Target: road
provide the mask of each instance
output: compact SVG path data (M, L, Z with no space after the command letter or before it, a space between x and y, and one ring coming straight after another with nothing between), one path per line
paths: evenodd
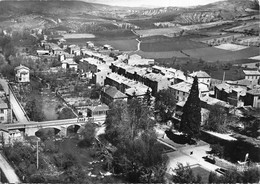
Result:
M1 152L0 157L0 167L1 169L4 173L9 183L20 183L20 181L14 170L5 159L2 154Z
M9 90L9 87L7 81L4 79L0 79L0 83L2 86L6 94L9 94L9 91L10 91L10 103L13 111L18 121L18 123L28 123L30 121L28 117L26 115L19 103L14 96L13 92L10 90Z

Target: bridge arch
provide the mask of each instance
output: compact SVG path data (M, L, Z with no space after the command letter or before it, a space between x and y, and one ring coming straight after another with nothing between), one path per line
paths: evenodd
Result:
M67 135L71 134L75 134L79 132L78 131L82 126L79 124L71 124L73 125L69 125L67 128Z
M57 127L50 127L46 128L43 128L39 129L35 132L35 136L36 136L42 139L46 139L50 137L52 137L60 133L61 131L61 129Z

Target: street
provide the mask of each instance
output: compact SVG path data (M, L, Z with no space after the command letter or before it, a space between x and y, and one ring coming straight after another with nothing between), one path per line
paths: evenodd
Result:
M4 90L7 95L9 94L9 91L10 91L10 100L11 107L18 121L18 123L28 123L29 121L29 120L19 104L15 98L14 95L11 90L10 90L9 90L9 89L7 81L4 79L0 79L0 83L2 86Z
M4 173L9 183L20 183L20 181L14 170L5 159L2 155L2 152L0 155L0 167Z

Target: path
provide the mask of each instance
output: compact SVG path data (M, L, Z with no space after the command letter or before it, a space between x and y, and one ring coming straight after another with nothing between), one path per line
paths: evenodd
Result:
M11 107L19 123L28 123L30 121L22 107L19 103L12 91L13 90L9 90L8 82L4 79L0 79L0 83L2 86L5 92L5 93L10 95L10 101Z
M6 160L4 156L3 157L2 153L0 153L0 167L1 169L4 173L9 183L20 183L20 181L14 170L9 164Z

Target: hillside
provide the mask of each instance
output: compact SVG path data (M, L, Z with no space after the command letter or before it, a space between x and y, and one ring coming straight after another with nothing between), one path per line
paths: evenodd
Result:
M143 10L138 12L135 12L134 16L132 15L128 17L135 17L135 20L138 16L142 17L145 16L149 16L158 22L169 21L185 25L188 24L192 24L212 22L220 20L231 20L237 17L246 16L250 14L245 9L256 9L258 6L256 1L244 0L226 0L206 5L189 8L177 8L175 7L159 8Z
M73 13L73 14L86 13L91 13L97 11L104 11L111 8L110 6L91 3L89 3L78 1L0 1L0 15L17 15L38 14L59 15L67 15Z

